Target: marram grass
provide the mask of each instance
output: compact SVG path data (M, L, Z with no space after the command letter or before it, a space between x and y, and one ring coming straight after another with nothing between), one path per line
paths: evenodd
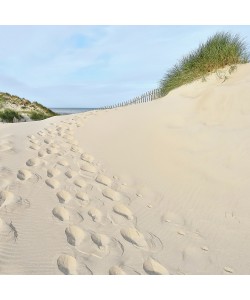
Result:
M180 86L191 82L199 78L203 78L211 72L227 66L232 66L249 62L249 54L247 50L247 47L243 39L238 35L233 35L229 33L217 33L208 39L206 43L200 45L197 50L184 57L172 68L164 76L160 83L160 88L161 96L164 96L174 89Z
M8 122L12 123L14 118L17 118L15 119L19 120L21 119L21 115L17 112L14 110L10 109L6 109L2 111L0 111L0 120L5 121L3 122Z
M33 111L29 114L29 115L32 121L33 119L33 121L42 120L48 118L48 117L49 116L44 113Z

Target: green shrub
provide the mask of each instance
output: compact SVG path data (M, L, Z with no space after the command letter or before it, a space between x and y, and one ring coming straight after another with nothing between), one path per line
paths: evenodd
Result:
M53 111L39 103L35 101L32 103L34 104L44 111L51 116L56 116L57 114L53 112Z
M32 111L29 116L31 116L29 117L33 120L42 120L47 118L50 117L50 116L40 112Z
M180 86L191 82L197 79L204 78L209 73L224 67L227 66L231 66L237 64L247 63L249 60L249 54L244 40L239 37L239 35L233 35L229 33L216 33L215 35L209 38L205 44L201 44L198 49L192 52L188 55L184 57L172 68L167 72L160 83L161 96L168 94L172 90Z
M14 118L18 119L19 120L23 117L17 112L11 109L6 109L2 111L0 111L0 119L5 122L9 122L12 123Z

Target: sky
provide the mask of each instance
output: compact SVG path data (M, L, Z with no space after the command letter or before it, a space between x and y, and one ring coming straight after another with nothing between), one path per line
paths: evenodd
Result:
M161 79L169 68L178 62L182 57L198 47L200 43L205 42L207 38L219 31L227 31L242 36L250 49L250 26L214 26L210 25L206 26L176 25L126 26L93 26L89 25L73 26L51 26L47 25L37 26L14 26L0 25L0 38L1 42L0 51L0 91L20 96L33 101L37 101L48 107L99 107L129 100L146 92L158 87Z

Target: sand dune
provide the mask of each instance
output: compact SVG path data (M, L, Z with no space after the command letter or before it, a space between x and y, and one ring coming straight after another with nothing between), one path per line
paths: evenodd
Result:
M108 274L113 275L136 274L250 274L249 197L250 161L248 157L250 142L250 64L240 66L224 83L215 73L204 82L198 81L175 90L165 97L153 102L111 110L93 111L75 115L55 117L34 123L0 124L0 274Z

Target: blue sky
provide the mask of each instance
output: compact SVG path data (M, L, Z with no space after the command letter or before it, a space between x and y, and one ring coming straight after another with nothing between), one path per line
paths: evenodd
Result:
M246 41L250 49L250 26L176 26L172 25L160 26L155 25L147 26L44 26L0 26L0 37L1 41L0 54L0 91L8 92L33 101L37 101L49 107L98 107L128 100L147 91L158 87L159 82L165 72L175 64L181 57L197 47L201 42L205 42L208 37L219 31L228 31L232 33L239 33Z

